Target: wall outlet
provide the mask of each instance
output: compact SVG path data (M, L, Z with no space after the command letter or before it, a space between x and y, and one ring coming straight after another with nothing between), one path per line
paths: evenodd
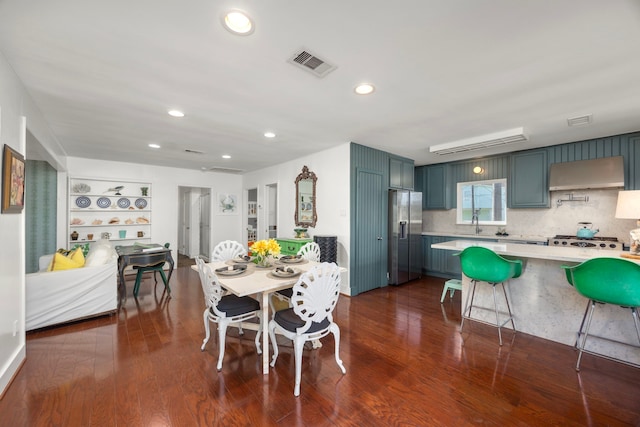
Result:
M14 320L13 325L13 337L16 337L18 330L18 320Z

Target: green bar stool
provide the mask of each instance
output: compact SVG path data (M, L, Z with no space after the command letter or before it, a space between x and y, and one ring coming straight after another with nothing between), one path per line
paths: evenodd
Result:
M575 347L579 350L575 371L580 371L581 358L583 353L598 354L585 350L585 347L596 303L616 305L630 309L634 322L638 340L640 343L640 326L638 318L638 307L640 307L640 266L634 262L619 258L594 258L575 266L561 266L565 271L567 281L582 295L589 299L576 339Z
M465 308L462 314L460 332L462 332L465 319L476 320L471 318L471 315L477 282L485 282L492 286L493 291L494 307L496 319L495 325L498 329L499 341L500 346L503 345L501 329L506 323L511 322L514 332L516 329L507 294L503 283L512 278L516 278L520 276L522 272L522 260L509 260L502 257L490 249L478 246L470 246L459 253L453 254L460 257L462 273L471 280L471 288L466 298ZM507 307L508 313L508 318L501 323L499 317L496 292L495 287L501 284Z
M462 283L460 279L451 279L447 281L446 280L443 290L441 298L440 303L443 303L445 297L448 290L450 293L450 298L454 298L453 297L455 290L461 290L462 288Z

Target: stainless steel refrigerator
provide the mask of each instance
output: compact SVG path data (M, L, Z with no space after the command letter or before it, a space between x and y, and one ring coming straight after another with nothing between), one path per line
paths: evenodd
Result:
M422 267L422 193L405 190L389 190L389 197L388 264L389 284L398 285L421 277Z

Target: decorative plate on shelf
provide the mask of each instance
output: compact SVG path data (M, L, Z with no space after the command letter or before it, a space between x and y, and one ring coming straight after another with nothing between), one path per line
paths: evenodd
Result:
M118 198L117 204L119 208L124 209L128 208L130 205L130 200L127 198L120 198L119 200Z
M87 193L91 191L91 187L88 185L84 183L77 183L79 184L75 184L72 188L72 191L75 193L80 193L82 194Z
M96 203L101 208L106 208L110 206L111 205L111 201L110 199L105 197L102 197L98 199Z
M91 200L89 197L83 196L79 196L81 197L77 197L75 202L76 204L79 208L86 208L91 205Z
M135 200L135 206L140 209L144 209L147 205L147 201L146 200L142 198L139 198Z

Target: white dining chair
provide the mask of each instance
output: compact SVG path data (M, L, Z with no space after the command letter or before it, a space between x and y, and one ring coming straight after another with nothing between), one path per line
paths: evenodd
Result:
M275 333L283 335L293 341L295 356L295 377L294 396L300 396L302 355L305 342L317 340L331 333L335 336L335 360L343 374L346 374L346 370L339 356L340 330L337 324L333 320L332 313L337 303L340 289L340 269L335 263L323 263L318 265L301 275L297 283L293 286L292 307L287 309L276 312L273 318L269 323L269 331L270 339L274 349L271 365L274 368L279 352Z
M314 242L309 242L300 248L297 255L309 261L320 262L321 252L320 248L318 244ZM276 298L280 301L287 302L291 306L290 300L292 293L292 288L287 288L273 293L273 297L269 300L272 311L275 313L275 308L273 302L273 298Z
M247 255L247 251L242 244L236 241L226 240L222 241L215 246L212 252L210 262L219 261L225 261L233 259L238 257Z
M300 249L296 254L307 260L316 262L320 262L321 255L321 251L319 245L315 242L309 242L300 248Z
M225 295L216 275L211 268L200 257L196 257L197 264L206 305L203 315L205 330L205 336L201 348L203 352L210 337L210 322L218 323L219 347L219 355L216 370L221 371L225 348L226 329L230 326L239 327L239 332L242 336L241 322L254 318L258 318L260 322L259 328L255 338L255 343L258 355L262 353L259 341L263 325L260 305L258 301L248 296L240 297L234 294Z

